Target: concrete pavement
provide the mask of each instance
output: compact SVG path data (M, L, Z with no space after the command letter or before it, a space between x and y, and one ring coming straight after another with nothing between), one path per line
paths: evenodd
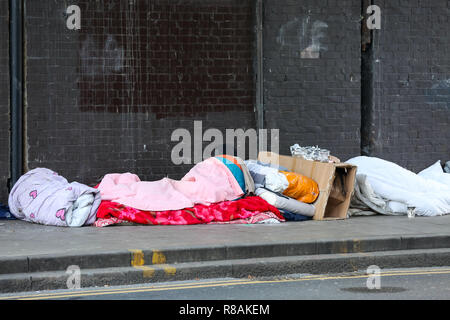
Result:
M269 225L203 225L181 226L124 226L68 228L46 226L19 221L0 221L0 291L5 292L55 289L67 287L67 267L75 265L81 269L83 287L92 286L115 285L201 278L261 276L302 272L309 273L346 272L377 263L385 267L425 267L450 265L450 216L406 218L408 217L377 216L353 217L346 220L291 222Z
M133 249L156 249L161 250L177 248L210 247L220 246L274 244L307 241L335 240L350 239L406 237L411 236L418 237L432 235L450 235L450 215L438 217L418 217L410 219L404 216L384 216L378 215L366 217L352 217L345 220L289 222L279 224L229 225L154 226L113 226L101 228L92 227L68 228L39 225L16 220L0 220L0 257L26 256L40 254L77 254L89 252L100 253Z

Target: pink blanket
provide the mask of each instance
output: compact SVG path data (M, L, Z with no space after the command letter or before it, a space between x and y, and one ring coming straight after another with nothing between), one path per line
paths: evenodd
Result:
M108 200L141 210L154 211L177 210L192 207L196 204L202 204L207 205L218 202L237 199L244 194L238 183L229 169L222 162L215 158L209 158L194 166L181 180L175 180L167 178L156 181L141 181L137 175L129 173L121 174L109 174L105 175L98 187L100 191L102 200Z

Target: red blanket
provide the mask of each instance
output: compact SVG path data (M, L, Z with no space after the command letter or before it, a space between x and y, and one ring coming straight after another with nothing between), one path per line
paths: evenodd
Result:
M181 210L159 211L145 211L122 205L118 203L109 201L102 201L97 212L98 221L94 224L99 227L111 224L112 223L105 223L104 219L112 219L115 223L130 222L142 224L159 225L180 225L203 224L214 222L225 222L240 219L246 219L257 214L269 211L275 214L281 221L286 221L280 213L278 209L268 203L262 198L256 196L252 196L233 201L226 201L213 204L208 206L199 204L191 208L186 208Z

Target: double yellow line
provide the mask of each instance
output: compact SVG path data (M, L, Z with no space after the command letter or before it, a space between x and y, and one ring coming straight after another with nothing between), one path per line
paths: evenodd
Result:
M0 297L0 300L34 300L57 299L103 295L125 294L161 291L176 290L204 288L243 285L265 284L274 283L282 283L308 281L328 280L349 279L366 278L370 276L366 274L358 274L356 275L343 275L333 276L315 275L292 279L266 280L253 280L243 279L197 282L198 283L174 284L157 286L154 285L135 288L122 288L110 289L73 291L69 292L34 294L18 296ZM438 268L440 269L422 270L406 270L383 272L378 275L383 277L390 276L407 276L420 275L443 274L450 274L450 269Z
M144 254L142 250L133 249L129 250L132 254L131 266L135 268L143 271L143 278L152 278L155 272L155 268L146 265L145 260ZM171 275L176 275L176 268L170 265L166 264L166 258L163 252L157 250L153 250L152 253L151 265L157 265L162 268L166 274Z

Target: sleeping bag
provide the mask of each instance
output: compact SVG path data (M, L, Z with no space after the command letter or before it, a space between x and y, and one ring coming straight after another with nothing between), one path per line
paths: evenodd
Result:
M437 163L418 174L415 173L394 163L375 157L359 156L348 160L347 163L357 166L355 190L350 207L360 210L365 210L364 206L378 213L388 215L406 215L408 212L408 207L412 209L415 215L422 216L434 216L450 214L450 185L446 175L443 171L441 166ZM351 214L358 214L356 210L351 210Z
M98 190L76 182L69 183L64 177L60 176L54 171L44 168L36 168L21 176L12 189L9 196L8 203L10 212L17 218L23 220L47 225L77 227L93 224L96 219L96 211L100 204L101 200L100 194Z

